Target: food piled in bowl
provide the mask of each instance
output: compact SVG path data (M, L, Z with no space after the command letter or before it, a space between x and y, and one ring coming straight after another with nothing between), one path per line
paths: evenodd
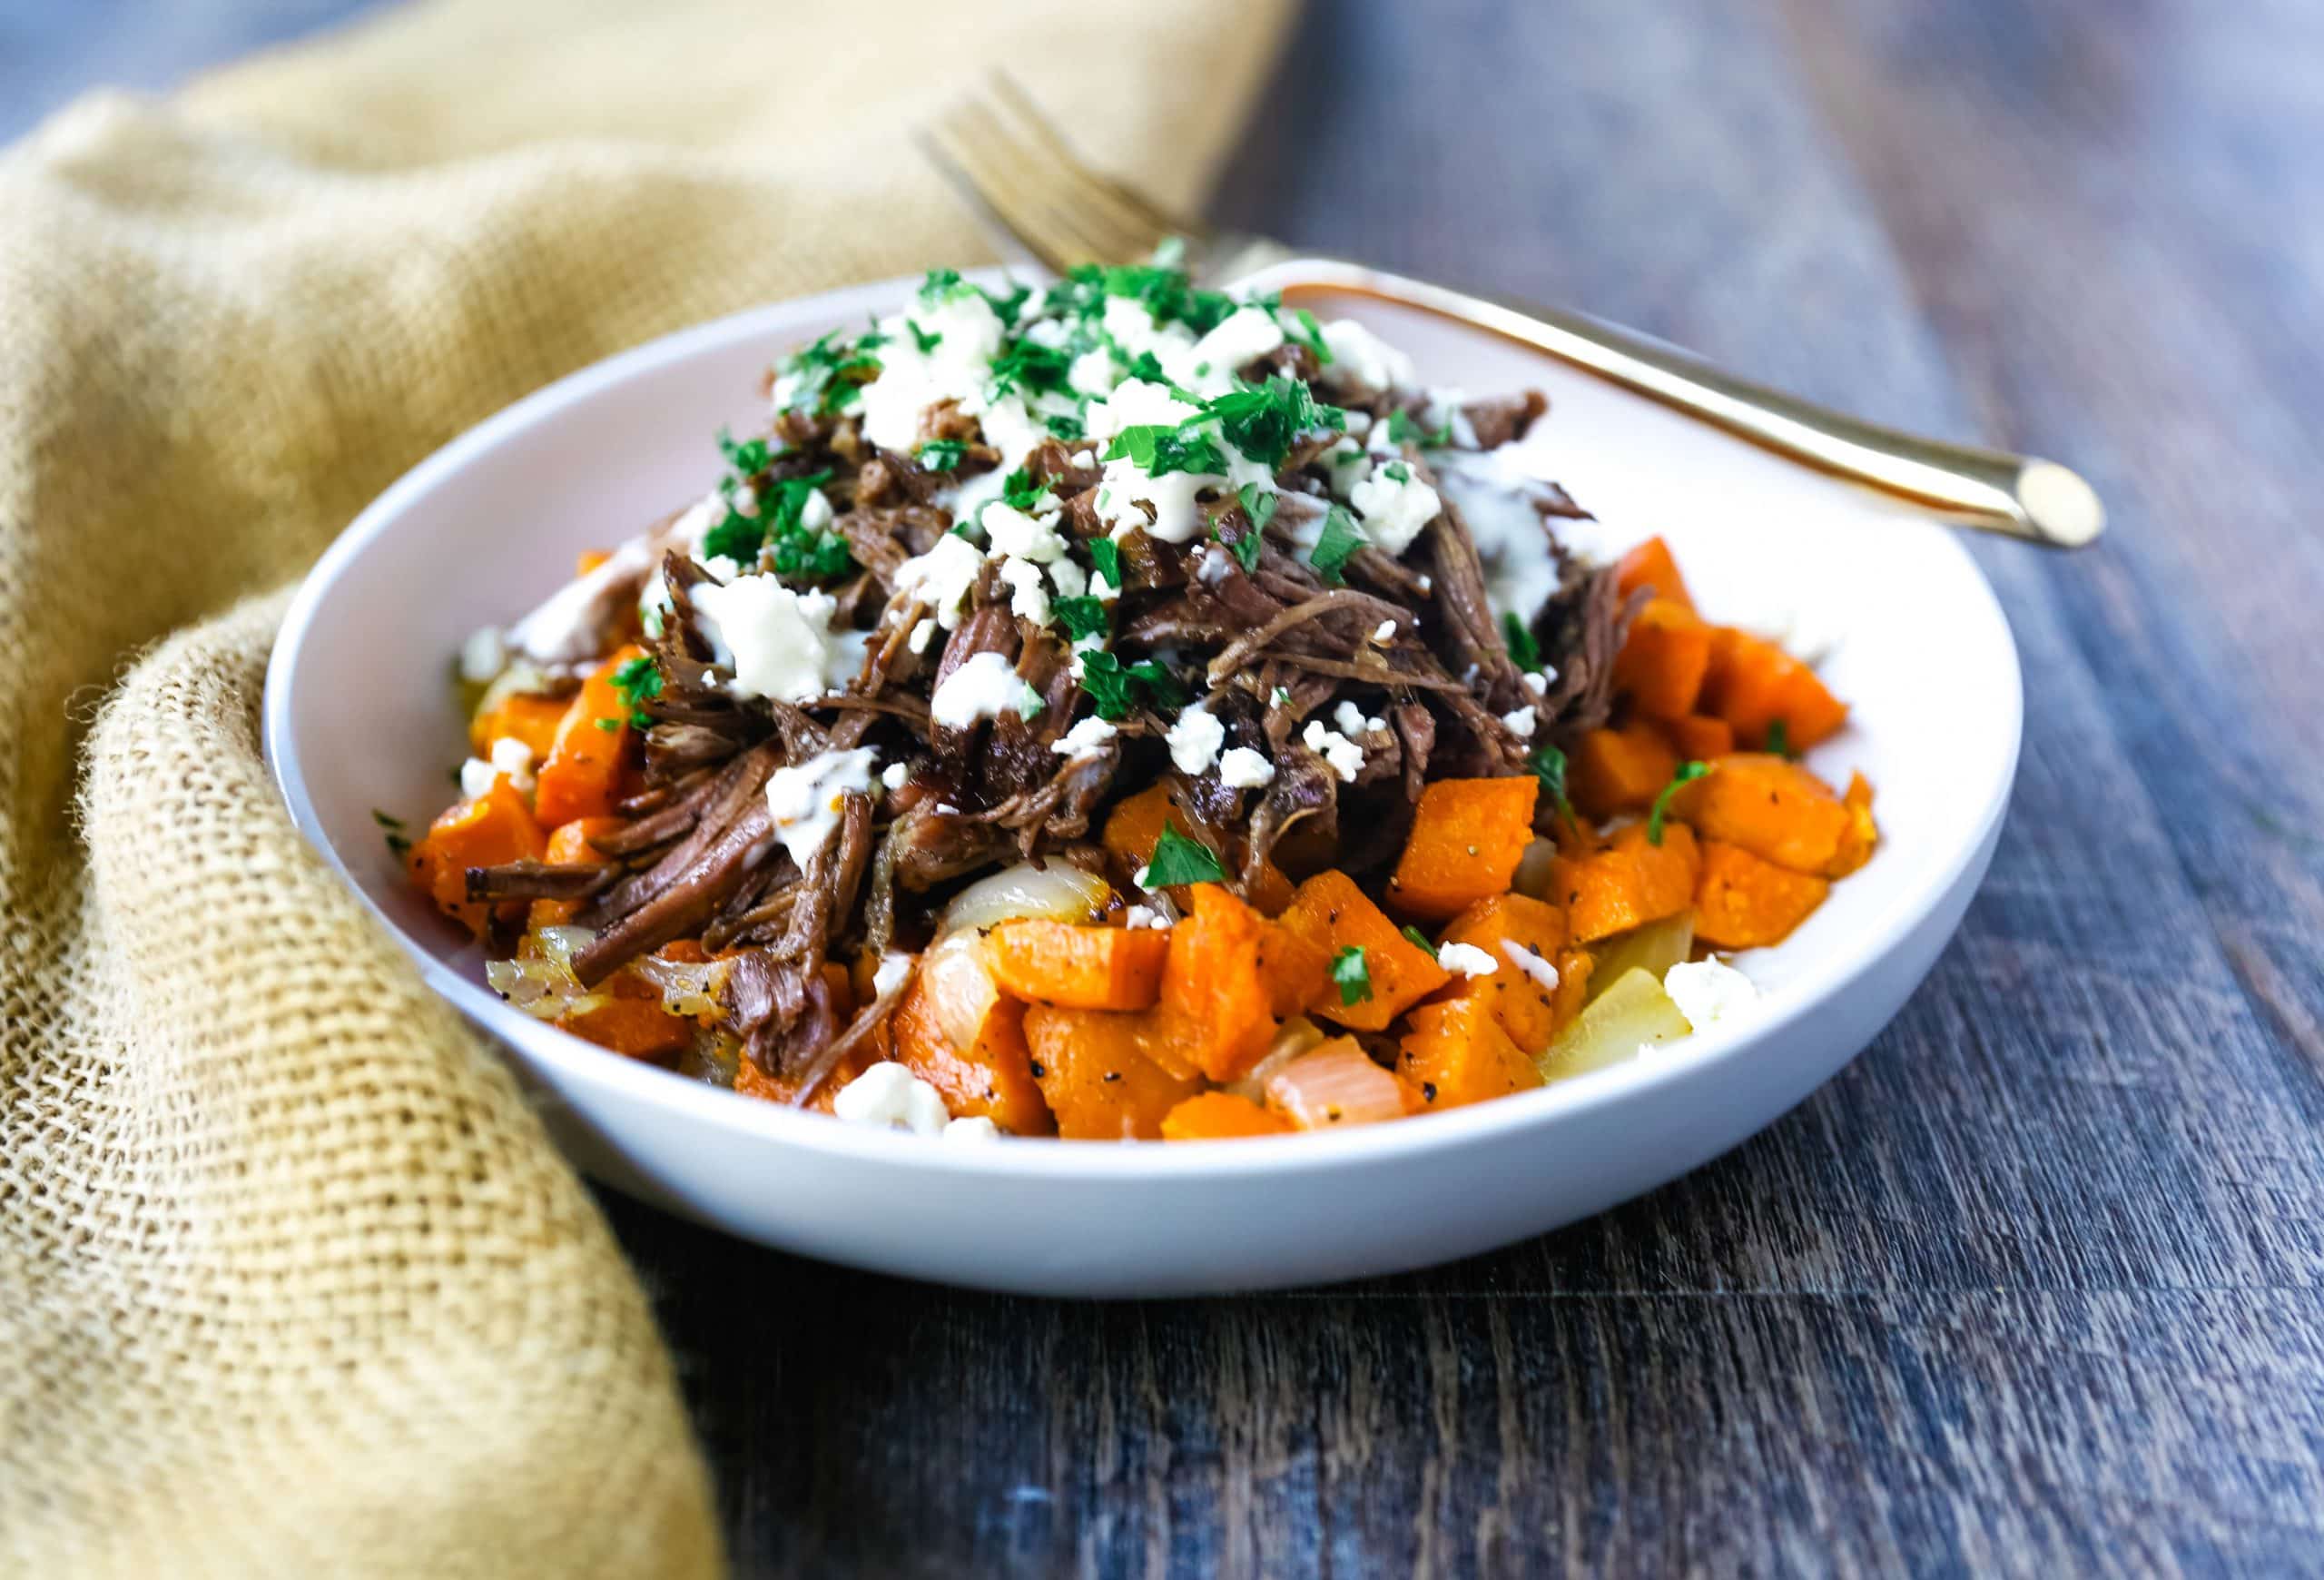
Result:
M1780 943L1876 845L1867 785L1837 792L1796 760L1847 718L1812 667L1769 639L1703 619L1660 539L1602 567L1567 551L1558 529L1585 512L1511 459L1546 400L1425 388L1408 358L1355 322L1204 289L1162 263L1074 272L1046 288L989 289L939 270L900 312L793 351L770 376L766 431L718 440L724 471L704 497L606 554L522 619L476 635L458 658L474 755L459 769L460 799L402 850L413 882L486 946L489 983L513 1005L613 1052L753 1097L927 1134L1194 1141L1345 1128L1492 1100L1655 1051L1753 997L1749 980L1716 955Z

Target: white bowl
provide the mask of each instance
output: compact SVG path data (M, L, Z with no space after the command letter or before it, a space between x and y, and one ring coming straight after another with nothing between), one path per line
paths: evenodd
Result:
M1413 351L1428 380L1482 391L1535 385L1553 401L1534 439L1547 469L1601 518L1588 535L1609 546L1664 533L1709 614L1726 619L1799 619L1843 637L1823 673L1854 709L1852 726L1813 755L1827 776L1861 766L1878 787L1880 851L1781 947L1742 957L1765 1001L1664 1054L1496 1102L1343 1133L1194 1145L1107 1145L1022 1140L970 1146L859 1128L724 1092L609 1053L509 1009L484 986L479 960L406 884L371 816L377 807L422 824L450 796L445 771L466 754L446 682L447 658L476 627L507 621L566 578L577 550L611 545L704 490L719 466L713 433L759 419L759 375L784 347L897 305L916 281L899 281L764 308L682 332L583 370L503 411L415 468L359 517L317 564L287 617L267 677L265 744L294 820L412 954L431 985L504 1047L572 1159L613 1186L743 1238L837 1262L961 1284L1034 1293L1117 1296L1216 1292L1347 1279L1448 1260L1551 1229L1662 1184L1748 1138L1829 1078L1898 1011L1954 931L1992 855L2014 771L2022 721L2018 661L2002 612L1969 556L1946 530L1477 331L1363 300L1338 305Z

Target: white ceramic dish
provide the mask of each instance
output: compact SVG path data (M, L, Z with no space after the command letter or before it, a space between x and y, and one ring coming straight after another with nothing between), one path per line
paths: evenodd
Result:
M1429 380L1480 391L1535 385L1553 402L1534 440L1546 468L1601 518L1590 534L1610 547L1659 530L1669 538L1706 611L1719 618L1800 618L1843 636L1824 673L1854 708L1853 726L1814 755L1828 775L1861 765L1879 787L1880 853L1783 946L1742 960L1767 993L1757 1012L1690 1039L1680 1051L1490 1104L1345 1133L1190 1146L1007 1141L974 1147L857 1128L722 1092L610 1054L507 1008L482 984L480 963L405 885L370 815L379 807L422 823L447 800L446 769L465 754L444 681L446 658L477 626L506 621L561 581L578 549L609 545L705 489L717 466L713 432L759 418L758 377L782 349L896 304L916 281L894 281L764 308L676 334L578 372L502 412L420 464L368 509L318 563L285 621L267 679L265 744L295 822L418 961L430 983L503 1046L575 1161L614 1186L747 1239L839 1262L950 1282L1037 1293L1114 1296L1213 1292L1338 1279L1444 1261L1547 1230L1647 1190L1738 1144L1830 1078L1894 1015L1933 963L1987 867L2014 771L2021 718L2019 668L2004 617L1971 558L1946 531L1475 331L1362 300L1334 304L1412 351Z

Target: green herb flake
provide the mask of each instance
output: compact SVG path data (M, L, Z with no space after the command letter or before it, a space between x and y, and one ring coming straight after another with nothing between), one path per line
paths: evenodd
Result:
M915 322L907 318L906 325L919 351L924 355L931 353L941 343L942 336L940 332L933 332L923 330Z
M930 440L921 446L916 458L925 470L934 473L948 473L956 469L966 457L967 446L963 440L940 439Z
M1019 512L1029 514L1034 511L1049 490L1028 469L1019 468L1010 472L1004 480L1002 502Z
M1226 874L1218 857L1206 846L1177 832L1174 822L1167 822L1145 871L1138 875L1139 886L1149 891L1185 884L1224 883Z
M1542 661L1538 644L1530 628L1514 612L1505 612L1501 618L1505 644L1510 658L1521 670L1538 673L1541 670Z
M406 825L403 820L381 810L374 808L371 813L374 822L380 827L387 848L396 856L403 856L410 850L412 843L406 833Z
M1400 930L1403 937L1427 954L1433 962L1438 959L1438 947L1418 928L1411 924L1404 924Z
M1126 428L1118 433L1102 458L1108 460L1128 459L1148 476L1158 477L1174 472L1202 474L1225 472L1226 460L1216 442L1205 434L1190 431L1183 426L1143 424Z
M1162 706L1168 707L1184 707L1191 698L1174 673L1157 660L1147 659L1128 667L1127 673L1147 687Z
M1303 308L1294 310L1293 316L1296 328L1285 327L1292 337L1306 346L1315 358L1319 365L1330 365L1334 359L1318 323L1312 312Z
M1387 425L1387 433L1391 441L1400 445L1414 438L1414 424L1406 410L1399 409L1391 413Z
M1088 545L1095 570L1117 593L1125 589L1119 545L1111 538L1093 538Z
M1085 438L1085 429L1082 421L1078 416L1052 415L1044 419L1045 426L1053 437L1068 442L1078 441Z
M1256 570L1264 548L1265 527L1276 512L1279 504L1276 495L1256 481L1243 486L1236 496L1248 523L1241 536L1227 546L1245 572L1248 574Z
M606 733L615 733L621 728L623 721L617 717L599 717L591 721L595 728Z
M1338 585L1344 581L1343 568L1356 550L1364 546L1366 540L1352 516L1341 505L1332 505L1317 541L1308 557L1311 563L1327 584Z
M1082 655L1078 682L1083 692L1090 697L1097 716L1110 722L1128 716L1135 703L1135 681L1112 653L1098 648Z
M1547 795L1570 822L1574 818L1566 786L1568 763L1565 752L1553 746L1544 745L1528 755L1527 762L1539 779L1542 794Z
M1281 467L1300 433L1344 427L1347 415L1342 409L1317 404L1307 383L1277 374L1262 385L1246 385L1202 403L1206 415L1216 419L1226 440L1249 459L1274 469Z
M1015 390L1044 392L1063 390L1068 384L1072 359L1064 350L1020 339L1003 349L991 361L991 393L998 395Z
M1647 838L1649 844L1659 847L1662 844L1665 824L1669 805L1676 794L1685 785L1706 775L1709 771L1709 765L1701 761L1689 761L1680 765L1655 799L1647 823Z
M1110 629L1110 618L1104 603L1094 597L1083 596L1054 598L1050 606L1053 618L1076 640L1105 635Z
M1330 979L1338 989L1343 1008L1372 999L1373 988L1364 949L1360 946L1348 946L1338 951L1330 966Z
M1787 720L1777 718L1769 725L1766 736L1766 748L1768 752L1787 759L1794 758L1794 754L1789 744Z
M651 727L655 720L643 708L643 703L661 696L665 679L652 657L640 656L628 660L615 669L610 678L610 684L630 711L629 721L634 728L644 730ZM599 720L601 727L609 721Z

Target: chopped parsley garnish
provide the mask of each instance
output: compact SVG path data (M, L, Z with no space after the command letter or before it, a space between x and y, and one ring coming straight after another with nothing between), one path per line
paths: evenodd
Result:
M966 456L967 446L964 441L940 439L930 440L921 446L916 458L922 468L930 472L945 473L955 470Z
M1083 596L1054 598L1050 606L1052 617L1076 640L1105 634L1110 628L1110 619L1105 604L1095 597Z
M1079 416L1052 415L1044 419L1045 425L1052 436L1065 441L1077 441L1085 437L1085 428Z
M827 578L845 574L852 563L845 539L829 531L810 531L801 520L809 498L832 476L828 469L802 478L782 479L759 490L758 514L746 516L728 506L727 516L705 533L702 553L704 559L724 556L747 569L754 568L763 549L772 548L774 570L780 575Z
M1438 959L1438 948L1418 927L1405 923L1400 930L1403 937L1427 954L1433 962Z
M1364 949L1361 946L1348 946L1338 950L1330 966L1330 980L1338 989L1343 1008L1372 999L1373 988Z
M1159 477L1172 472L1218 473L1226 470L1226 459L1216 443L1207 436L1177 426L1144 423L1121 430L1104 456L1108 460L1128 458L1149 476Z
M1521 671L1541 672L1542 661L1537 642L1528 626L1513 612L1503 612L1502 620L1505 644L1510 658Z
M1679 765L1669 781L1658 795L1650 811L1647 825L1647 838L1649 844L1659 847L1663 842L1664 827L1669 805L1674 796L1683 785L1702 777L1709 772L1709 765L1701 761L1689 761Z
M877 377L881 364L868 352L880 342L877 336L867 336L844 349L835 342L835 333L828 333L788 359L782 366L783 372L797 380L792 404L819 415L832 415L857 402L862 383Z
M1292 316L1296 326L1285 325L1286 332L1295 340L1306 346L1315 358L1319 365L1329 365L1334 360L1318 324L1311 311L1302 308L1294 310Z
M955 268L931 269L925 276L919 294L921 299L933 304L949 300L965 285L962 277Z
M1400 482L1407 482L1411 480L1410 468L1403 461L1389 462L1383 469L1384 473L1392 479Z
M1103 577L1109 586L1118 593L1125 588L1119 545L1111 538L1094 538L1088 542L1088 547L1097 574Z
M650 728L654 721L643 709L643 703L662 695L664 677L652 657L640 655L628 660L615 669L610 677L610 684L630 711L629 721L634 728L643 730Z
M1330 508L1319 538L1309 556L1310 562L1327 583L1336 586L1344 580L1342 570L1346 562L1367 540L1344 507L1334 505Z
M1146 868L1138 876L1139 886L1149 890L1187 884L1225 882L1226 874L1218 858L1208 847L1177 832L1174 822L1167 821Z
M1788 737L1787 721L1778 717L1768 726L1766 736L1766 749L1770 753L1787 759L1793 756Z
M907 318L906 325L919 351L924 355L933 351L942 341L941 332L933 332L923 330L915 322Z
M1527 762L1539 779L1542 794L1548 795L1564 816L1571 822L1573 816L1566 788L1568 764L1565 753L1555 746L1544 745L1528 755Z
M1414 434L1414 426L1406 410L1399 409L1391 413L1387 425L1387 434L1391 441L1397 444L1402 444L1411 439Z
M1236 311L1237 303L1225 293L1195 289L1184 271L1166 266L1132 265L1110 267L1102 272L1102 285L1105 294L1137 298L1159 322L1183 321L1198 338Z
M1276 512L1278 502L1276 496L1256 482L1245 484L1236 496L1247 519L1247 524L1241 536L1227 546L1246 575L1255 570L1264 551L1264 528Z
M391 854L399 857L409 852L412 843L404 831L406 826L403 820L379 809L373 809L371 815L376 824L382 829L384 841Z
M1183 706L1187 696L1183 687L1167 667L1152 658L1125 667L1113 653L1098 648L1080 655L1081 669L1079 683L1099 717L1111 722L1126 716L1136 705L1137 689L1142 686L1163 706Z
M743 478L750 479L765 470L773 458L768 440L763 438L735 441L726 430L721 429L716 436L718 448L733 469Z
M1014 326L1031 293L1029 285L1015 284L1005 295L996 295L989 290L981 292L989 304L1005 326Z
M1011 471L1004 480L1002 501L1011 508L1024 513L1031 514L1048 491L1046 485L1035 479L1028 469L1019 468Z
M1449 420L1433 430L1423 432L1406 410L1400 409L1391 414L1386 431L1391 441L1400 444L1415 440L1424 449L1442 449L1449 447L1452 441L1452 425Z
M1063 390L1068 382L1073 359L1063 350L1028 340L1018 340L1002 350L991 361L992 377L991 390L996 395L1017 390L1038 391Z
M1273 469L1282 465L1301 431L1341 428L1347 415L1342 410L1315 403L1310 387L1303 381L1279 375L1269 378L1264 385L1246 385L1205 402L1205 413L1218 420L1226 439L1248 458Z

